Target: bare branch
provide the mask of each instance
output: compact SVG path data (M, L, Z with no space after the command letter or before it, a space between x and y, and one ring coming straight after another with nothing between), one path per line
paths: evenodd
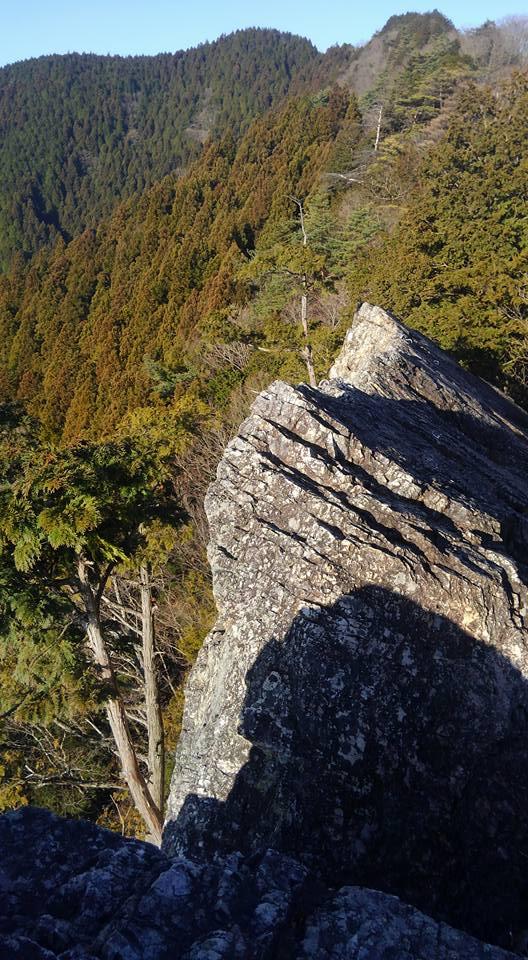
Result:
M384 106L380 105L378 120L377 127L376 138L374 146L374 152L377 152L379 144L380 138L382 118L383 107Z
M336 173L331 172L326 174L327 177L334 177L342 179L349 183L355 183L362 184L365 182L361 179L357 178L345 175L346 174Z

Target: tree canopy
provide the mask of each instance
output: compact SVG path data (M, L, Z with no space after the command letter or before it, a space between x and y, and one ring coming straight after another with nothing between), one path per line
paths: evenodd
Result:
M200 153L201 143L228 130L237 135L251 120L286 94L291 84L309 77L322 59L310 41L274 30L241 30L214 42L174 54L131 57L83 55L46 56L0 68L0 268L5 268L14 252L32 253L41 245L60 237L67 240L110 213L118 200L141 191L170 172L180 171Z

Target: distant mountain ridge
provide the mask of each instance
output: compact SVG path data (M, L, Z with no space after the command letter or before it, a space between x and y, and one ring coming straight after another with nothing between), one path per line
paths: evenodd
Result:
M461 73L478 75L505 60L515 66L515 54L504 48L504 37L491 22L468 35L459 34L448 19L436 10L426 14L409 13L393 17L365 46L336 45L322 55L309 40L276 30L256 28L241 30L192 49L171 54L126 57L85 54L51 55L20 62L0 68L0 270L6 270L15 252L27 256L60 237L67 241L110 214L121 200L144 191L168 174L182 172L199 154L205 141L229 131L236 139L254 119L289 95L329 88L336 80L360 97L363 107L400 100L400 114L406 112L416 93L423 105L423 94L433 100L447 96ZM390 122L398 127L398 114Z
M437 42L458 45L459 35L452 22L439 11L435 10L426 14L408 13L391 17L380 31L377 31L368 43L358 48L340 79L348 84L359 97L377 88L382 88L387 81L392 82L407 64L410 56L418 51L422 54L431 50Z
M256 116L286 94L293 85L309 78L323 58L310 41L274 30L242 30L187 51L156 56L112 57L83 54L47 56L14 64L0 69L0 268L6 266L14 252L30 253L60 236L67 240L107 215L120 199L141 191L170 172L181 170L200 152L200 144L209 136L229 130L236 136Z

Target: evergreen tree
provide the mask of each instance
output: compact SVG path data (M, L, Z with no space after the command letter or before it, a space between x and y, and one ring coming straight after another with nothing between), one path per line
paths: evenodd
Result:
M37 433L29 433L26 421L22 442L18 442L18 430L8 425L3 445L4 478L0 492L0 575L7 586L8 598L4 612L4 646L13 660L9 646L15 636L7 615L16 615L17 667L27 659L27 644L35 645L34 632L39 631L43 645L64 629L72 636L85 636L84 654L94 667L122 771L133 800L154 842L160 843L162 822L163 761L155 671L148 562L149 541L154 537L158 548L163 525L181 523L182 515L170 494L169 459L150 438L133 437L98 445L83 444L64 449L48 443ZM146 774L137 755L110 640L106 635L101 605L111 577L119 566L136 567L140 575L143 615L143 651L148 720L153 727L149 743L149 759L154 766ZM22 697L40 697L44 691L32 689L32 677L27 677L28 691Z
M352 303L364 298L384 305L452 351L477 373L513 391L514 395L525 402L526 364L528 237L527 200L528 78L520 73L497 93L471 86L460 93L445 135L425 159L419 172L420 189L415 191L397 228L356 259L349 274Z
M60 237L68 240L110 213L118 200L143 190L170 172L180 171L199 155L203 143L228 131L237 134L245 129L251 120L287 94L291 84L307 82L323 58L309 41L273 30L248 29L187 51L150 57L105 57L88 54L42 57L0 68L0 269L7 267L14 252L29 254Z

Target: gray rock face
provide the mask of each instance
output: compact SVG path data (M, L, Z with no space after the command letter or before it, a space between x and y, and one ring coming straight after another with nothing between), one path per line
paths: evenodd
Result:
M183 734L178 751L165 834L165 852L205 859L239 850L248 858L269 847L305 866L329 886L364 885L396 895L440 920L511 949L528 925L528 712L526 610L528 522L528 418L501 395L466 373L428 340L408 330L381 309L363 305L328 380L317 389L276 383L262 393L223 458L206 502L211 531L210 553L219 618L200 655L188 684ZM405 923L406 909L383 898L387 929ZM357 956L322 935L316 956ZM353 917L358 894L341 891L336 902L348 904ZM410 945L407 953L373 952L372 956L423 956Z
M42 810L27 809L0 816L0 960L265 960L475 960L513 960L513 955L436 922L384 893L350 887L333 894L312 880L303 866L271 850L246 860L238 853L200 863L183 858L169 859L150 845L124 839L88 823L64 820Z

